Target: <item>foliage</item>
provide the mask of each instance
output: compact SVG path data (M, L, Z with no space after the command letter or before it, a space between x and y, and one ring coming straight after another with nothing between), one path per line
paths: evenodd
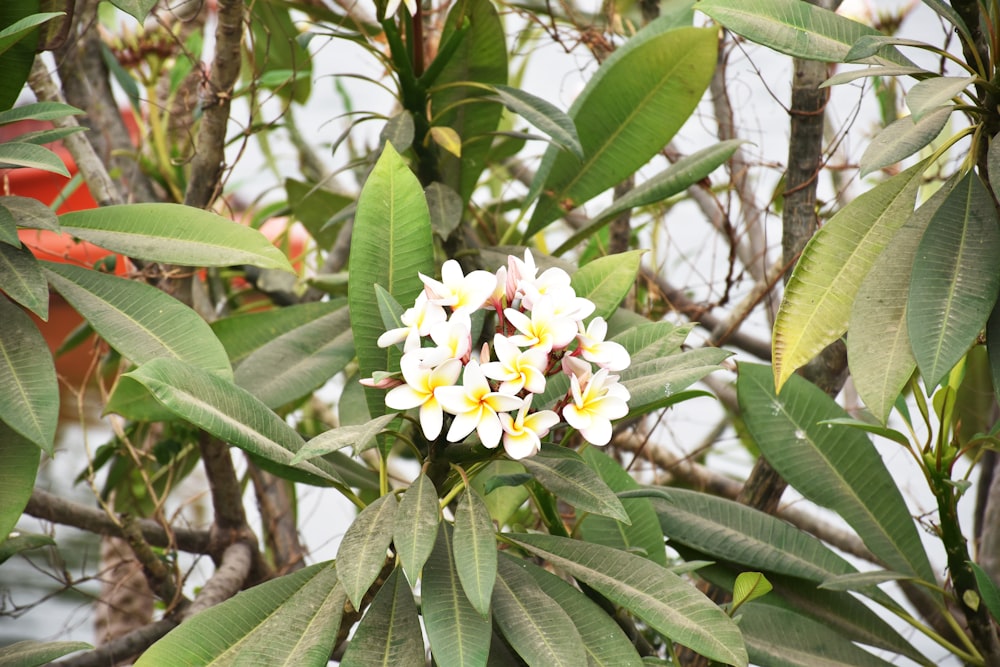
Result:
M0 144L0 162L16 176L29 169L75 175L55 199L0 196L0 561L61 542L15 529L24 513L123 539L160 606L156 620L96 649L96 660L127 644L140 665L298 664L890 664L865 647L920 665L936 664L927 643L968 665L999 661L997 564L968 548L957 506L981 463L992 475L995 395L1000 396L995 46L982 31L1000 19L1000 5L926 1L960 37L962 54L886 34L802 0L721 0L609 6L586 30L571 7L377 1L369 6L220 0L208 72L201 71L208 12L182 17L155 8L155 2L116 0L117 9L150 23L79 35L102 63L76 73L104 84L108 100L88 100L69 84L72 58L59 64L69 102L53 100L37 63L30 85L41 101L17 107L2 95L21 91L30 68L13 68L0 76L0 124L50 120L56 124ZM787 282L774 318L771 366L745 359L754 346L723 343L767 295L793 256L762 270L761 228L751 228L743 141L720 122L718 142L679 155L675 142L710 94L721 105L732 34L796 58L864 64L866 69L838 73L826 88L877 76L887 90L905 76L915 80L906 97L910 116L889 119L858 161L871 188L824 213ZM680 414L714 389L731 411L708 447L732 422L743 444L803 497L840 517L849 529L789 524L750 497L756 471L736 501L731 481L656 444L668 408ZM660 224L699 200L728 243L724 295L697 313L713 322L704 337L667 312L692 299L669 288ZM95 491L101 511L59 502L34 487L40 465L73 453L59 437L60 385L89 386L113 432L79 475ZM317 94L321 48L354 48L386 75L338 74L340 96L353 105L346 78L375 83L392 94L384 109L351 110L331 152L347 161L333 174L295 114ZM525 90L532 39L562 45L563 30L577 30L597 61L570 108ZM353 505L335 560L305 565L296 494L311 486L326 489ZM225 146L255 139L279 185L277 204L253 201L239 222L231 209L247 205L239 185L225 182ZM916 464L937 506L931 541L870 436L879 436ZM868 410L860 419L833 398L843 380L811 383L807 364L846 335L849 371ZM71 117L85 111L92 124L120 123L100 115L110 97L113 76L134 107L125 111L139 129L127 149L83 136ZM82 15L0 13L0 61L61 16L75 27L102 20L94 5ZM167 509L200 464L208 481L211 525L184 531ZM78 643L17 643L0 650L17 664L35 665L87 647ZM177 555L211 555L217 569L192 598ZM83 320L51 355L43 334L62 303ZM230 101L244 100L255 119L280 107L281 121L250 123L238 132L230 121ZM757 283L729 320L715 319L745 273ZM63 351L91 352L84 377L72 381L62 368ZM275 167L275 144L288 140L300 162L294 177ZM61 210L82 180L100 206ZM252 485L262 520L258 536L241 505ZM943 63L939 72L917 66L910 50L930 50ZM736 201L745 221L746 240L735 229L722 200ZM876 564L876 570L845 559L835 547ZM72 145L72 163L45 144ZM538 164L519 186L511 184L525 164ZM708 180L727 164L727 188ZM47 256L42 238L69 245ZM972 537L986 541L999 528L991 523Z

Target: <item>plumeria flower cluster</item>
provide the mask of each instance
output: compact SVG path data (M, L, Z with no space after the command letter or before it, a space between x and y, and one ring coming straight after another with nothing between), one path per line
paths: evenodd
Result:
M555 267L540 272L529 250L522 259L513 256L494 274L480 270L465 274L456 260L443 263L440 280L419 274L425 288L401 317L402 327L386 331L378 340L379 347L402 345L401 380L365 384L391 388L385 396L386 406L400 411L419 407L419 422L425 438L436 439L442 433L446 414L453 416L445 438L458 443L475 431L484 446L493 449L502 442L507 455L516 460L537 454L542 439L561 421L578 430L589 443L605 446L612 437L611 421L627 415L629 394L613 373L627 368L631 360L623 345L606 340L607 322L598 316L583 324L596 308L590 300L576 296L567 272ZM480 350L472 350L472 314L481 309L496 311L496 332ZM570 390L548 410L532 405L556 373L568 375Z

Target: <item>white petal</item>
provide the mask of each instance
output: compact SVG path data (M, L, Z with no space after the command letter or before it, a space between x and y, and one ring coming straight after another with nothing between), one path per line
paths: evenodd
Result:
M499 444L503 431L499 419L496 414L485 410L482 418L476 428L481 441L487 448L493 449Z
M401 385L390 390L385 397L385 402L388 407L397 410L406 410L423 404L427 397L424 393L416 391L409 385Z
M532 431L524 431L517 435L505 434L503 440L504 448L508 456L512 459L517 460L532 456L538 452L540 445L539 440Z
M480 418L478 410L457 415L456 416L448 433L447 438L448 442L459 442L469 435L472 431L476 429L480 422Z
M592 444L599 446L607 445L610 441L612 434L612 428L609 420L595 419L589 428L581 429L581 433L586 440Z
M423 404L419 412L419 420L425 437L429 440L434 440L439 436L442 428L443 416L442 410L440 404L432 397Z

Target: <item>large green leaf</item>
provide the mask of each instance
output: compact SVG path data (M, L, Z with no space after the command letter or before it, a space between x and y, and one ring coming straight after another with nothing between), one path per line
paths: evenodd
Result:
M249 390L271 408L277 408L292 402L319 388L345 367L355 356L348 311L341 300L337 309L291 330L281 333L246 355L235 369L235 380L237 384Z
M916 364L912 353L906 319L907 300L917 247L931 217L957 182L951 179L914 213L892 239L859 288L850 316L847 349L852 378L859 394L871 412L884 423L901 391L911 376Z
M858 647L845 637L826 625L796 612L764 604L750 603L742 608L740 627L746 640L748 653L752 662L770 667L841 667L846 664L855 667L888 667L892 664Z
M337 635L346 597L342 587L338 585L336 569L327 561L267 582L242 592L230 599L199 614L167 634L142 655L136 663L137 667L187 667L245 665L250 660L271 666L319 667L327 664Z
M699 0L695 7L735 33L780 52L799 58L832 62L843 62L851 48L861 37L868 35L882 36L879 31L802 0L749 0L735 4L729 0ZM877 64L893 63L907 65L913 64L892 48L883 48L877 56L861 61Z
M348 293L351 324L361 377L371 377L375 371L397 370L400 353L395 347L379 348L376 341L384 331L381 315L376 307L375 284L382 286L401 304L410 305L423 288L417 273L434 274L433 246L429 214L424 196L419 182L390 144L386 144L384 151L370 174L358 200L350 251L350 279ZM366 388L366 399L371 417L385 414L384 392Z
M484 84L507 84L507 50L503 24L492 2L488 0L460 0L452 4L439 43L444 46L468 21L468 26L459 44L433 83L434 88L429 96L434 126L448 126L457 132L462 141L460 159L443 150L439 156L440 179L465 201L469 199L484 168L503 109L502 105L491 101L491 91L461 86L446 86L466 81Z
M718 348L700 348L632 365L621 373L621 383L630 392L629 415L634 417L671 404L676 398L680 397L683 390L710 373L720 369L720 362L730 356L731 352Z
M356 631L340 664L344 667L371 667L377 665L399 667L422 667L426 664L423 640L416 606L409 588L399 568L395 568L378 592Z
M93 647L85 642L68 641L52 642L41 642L30 640L26 640L13 643L0 648L0 663L8 667L36 667L50 662L67 654L78 651L92 649Z
M199 427L218 438L265 460L284 466L291 466L318 479L339 484L343 481L333 468L321 458L292 465L291 460L304 444L297 432L282 419L250 393L234 384L207 371L172 358L156 358L122 376L140 384L159 402L177 416Z
M44 262L44 272L50 283L90 324L97 333L125 357L138 364L162 357L176 359L201 368L227 379L233 376L225 350L208 325L198 314L161 290L146 284L68 264Z
M0 201L0 219L13 226L24 227L35 229L58 230L58 219L55 213L46 205L34 198L15 196L1 196Z
M347 529L338 550L337 563L340 578L351 601L355 608L362 608L361 601L385 564L387 549L392 540L394 523L398 504L395 495L388 494L378 498L364 509Z
M455 513L454 530L454 555L456 568L466 596L473 606L484 618L488 616L497 573L497 551L494 530L489 511L483 500L475 489L467 488L460 500Z
M947 123L955 107L942 106L925 114L918 120L912 116L906 116L894 121L883 129L875 136L862 156L859 164L862 177L881 168L890 166L914 154L937 138Z
M530 665L549 665L571 667L580 667L588 661L581 638L569 616L556 601L544 593L534 580L514 558L502 553L499 563L497 583L493 595L493 618L503 635L518 654Z
M582 161L554 146L546 152L528 198L541 193L527 228L526 237L532 236L560 216L619 183L651 159L674 135L692 114L710 81L716 63L718 31L713 28L682 28L664 31L665 24L655 22L634 36L607 59L588 83L569 111L576 125L586 158Z
M823 582L841 575L856 573L856 568L816 538L779 519L734 501L688 490L662 487L645 487L641 490L622 493L623 501L633 496L648 497L658 515L661 526L673 546L682 545L716 561L723 560L743 571L763 571L775 586L776 591L797 607L860 641L919 659L919 652L876 614L849 595L832 595L816 588ZM867 594L881 604L893 604L887 596L876 590L867 590Z
M30 310L43 320L47 320L49 301L48 286L39 264L29 249L0 242L0 290L11 299Z
M865 435L855 429L819 424L825 420L847 417L847 413L823 391L800 376L794 375L787 383L789 390L779 395L775 394L771 369L766 366L740 363L737 390L742 415L747 428L764 455L778 473L807 498L840 514L854 529L872 552L892 569L932 582L934 575L906 504L879 454Z
M584 540L638 553L663 566L667 566L663 535L657 516L648 500L640 497L620 501L631 520L630 525L601 515L587 515L579 525L580 535ZM596 470L611 489L616 493L639 488L638 482L615 461L595 447L589 447L582 452L582 456L589 466Z
M574 247L582 241L592 236L622 212L662 201L679 193L709 176L715 169L729 159L740 145L745 142L741 140L728 140L719 142L692 154L681 158L661 172L637 186L629 190L591 220L590 224L576 232L552 253L557 256Z
M50 149L30 143L14 142L0 143L0 168L31 168L59 174L68 178L70 175L61 158Z
M354 448L354 452L358 453L371 447L377 435L385 429L393 419L399 417L394 413L390 413L361 424L345 425L330 429L310 439L293 459L293 463L302 460L324 455L350 446Z
M4 542L17 523L31 495L39 463L39 452L36 444L15 431L5 423L0 422L0 460L3 464L0 468L0 545Z
M609 547L554 536L535 534L511 534L509 539L596 590L613 602L626 608L658 632L706 657L739 667L746 667L748 661L740 632L735 623L718 607L676 574L644 558Z
M67 213L60 216L60 223L64 232L112 251L145 260L193 266L225 266L245 264L294 272L286 257L260 232L207 211L183 205L163 203L148 203L110 206Z
M51 120L84 113L81 109L58 102L45 101L27 104L10 109L0 111L0 125L27 120ZM8 200L5 196L4 201Z
M437 538L440 515L436 489L431 480L421 472L400 498L393 530L393 544L409 582L415 585L423 567L433 550Z
M642 255L645 251L637 250L624 253L606 256L593 260L582 267L571 275L571 284L578 296L589 299L596 307L593 317L600 316L607 320L615 311L630 289L634 286Z
M473 607L466 596L459 580L453 554L451 529L447 523L442 522L439 527L438 536L430 558L424 566L421 588L422 610L425 627L432 651L437 664L460 667L480 667L485 666L490 653L491 635L491 619L482 617Z
M44 339L28 315L0 294L0 420L5 422L15 431L51 455L53 451L54 437L58 420L59 402L59 392L54 364Z
M501 85L493 86L500 100L510 110L520 115L538 129L546 133L555 144L570 152L582 161L584 157L575 126L571 118L549 102L517 88Z
M0 78L0 111L8 110L13 107L23 88L35 58L35 54L39 39L39 31L33 30L4 53L0 55L0 71L4 71L4 76ZM39 12L40 0L23 0L19 2L0 2L0 26L5 30L19 21Z
M974 172L969 172L954 188L934 212L919 244L911 278L906 315L914 357L929 390L938 384L964 355L985 325L1000 292L1000 274L996 270L996 259L1000 254L1000 222L992 197Z
M581 510L628 523L630 518L614 492L575 452L557 447L545 447L534 456L519 461L538 481L541 485L553 493L561 500Z
M248 356L272 340L294 331L328 315L342 308L346 302L343 298L329 301L312 302L254 312L244 313L221 318L211 323L212 330L225 348L233 366L237 367Z
M921 163L855 198L812 236L802 253L788 282L773 329L772 354L776 385L779 391L790 375L817 355L828 345L842 336L847 329L852 305L862 282L895 232L902 226L912 211L925 164Z
M614 620L594 602L578 590L558 577L525 560L512 561L527 571L542 591L559 605L573 621L587 655L587 664L593 667L639 667L642 662L633 644Z
M43 12L30 15L0 30L0 54L4 53L16 44L33 32L35 28L40 25L60 16L64 16L65 12ZM29 3L20 3L26 5Z

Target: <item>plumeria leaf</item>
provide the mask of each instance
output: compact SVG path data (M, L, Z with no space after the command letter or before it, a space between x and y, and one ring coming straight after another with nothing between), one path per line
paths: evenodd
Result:
M369 667L376 665L407 667L424 667L425 661L424 649L417 609L405 578L396 567L379 590L365 616L359 625L340 664L344 667Z
M488 616L497 572L497 552L493 526L489 512L483 500L474 489L466 489L461 498L455 513L454 532L454 554L457 572L467 597L474 607L484 618Z
M0 468L0 545L4 542L17 523L32 493L39 464L39 453L37 445L14 430L5 423L0 422L0 460L3 464Z
M59 229L58 219L54 211L37 199L18 196L2 196L0 200L0 217L8 220L18 227L55 231Z
M379 311L385 330L400 328L405 326L401 318L405 309L390 293L379 284L375 284L374 288Z
M469 601L460 582L455 563L451 528L445 521L439 525L438 536L431 555L424 567L421 587L422 611L425 627L435 661L440 665L455 665L459 667L485 667L491 652L491 616L482 617Z
M759 572L742 572L737 576L733 591L733 606L737 607L765 595L771 591L773 587L764 575Z
M614 492L579 456L569 450L547 447L532 457L519 461L536 478L541 485L556 495L562 500L584 511L615 519L629 525L631 519Z
M15 531L8 534L5 539L0 540L0 566L12 557L23 552L50 546L56 546L56 542L51 536L42 534ZM16 510L19 518L24 506L19 507L15 505L12 509ZM2 653L0 653L0 664L7 664L2 662Z
M629 352L632 366L673 355L681 351L681 346L695 326L694 324L678 325L667 321L642 323L614 336L611 340L623 346Z
M514 649L528 664L576 667L588 663L582 640L569 616L556 601L544 593L518 561L503 553L499 561L499 574L493 596L493 618L503 635Z
M33 667L37 665L42 665L73 652L92 649L91 645L85 642L72 641L42 642L31 640L23 640L0 648L0 663L12 667Z
M45 341L35 324L23 310L0 295L0 418L16 432L52 455L59 410L59 391L54 363Z
M399 416L395 414L388 414L376 418L364 424L342 426L328 430L311 439L296 453L291 462L293 464L351 446L355 449L356 454L373 446L376 436L386 428L389 423Z
M44 321L48 321L49 294L47 282L39 264L32 252L24 247L19 247L0 242L0 292L5 293L8 297L31 311ZM15 232L14 239L18 238Z
M571 276L571 285L578 296L588 299L595 304L594 317L602 317L606 320L613 314L628 292L634 286L641 258L645 251L636 250L595 259L583 266Z
M995 620L1000 620L1000 590L983 568L972 561L968 561L968 564L972 570L975 577L981 599Z
M919 121L926 112L947 104L956 96L964 90L970 87L975 80L975 77L933 77L918 82L909 90L906 96L906 103L915 121Z
M821 589L837 591L860 591L887 582L913 579L913 577L896 572L884 570L862 572L845 574L830 578L819 585Z
M928 111L918 120L911 116L906 116L893 122L877 134L863 154L859 164L862 176L892 165L916 153L936 139L945 127L951 114L955 110L953 106L942 106L936 109Z
M337 554L337 564L338 574L348 596L355 608L362 608L361 601L385 564L387 549L392 540L397 504L396 495L388 494L377 499L369 505L357 516L344 535Z
M671 399L695 382L712 372L720 369L720 362L732 355L729 351L717 348L699 348L670 356L632 365L621 374L621 384L630 392L629 409L630 416L640 415L672 403Z
M405 573L411 585L415 585L422 569L433 550L437 538L440 515L436 490L432 482L425 474L421 473L403 494L400 499L393 530L393 543Z
M547 101L517 88L501 85L494 85L499 99L508 109L519 115L550 137L555 144L570 152L582 161L584 154L573 121L569 116Z
M31 168L59 174L68 178L71 176L60 157L48 148L29 143L15 142L0 143L0 168L6 169L13 168Z

